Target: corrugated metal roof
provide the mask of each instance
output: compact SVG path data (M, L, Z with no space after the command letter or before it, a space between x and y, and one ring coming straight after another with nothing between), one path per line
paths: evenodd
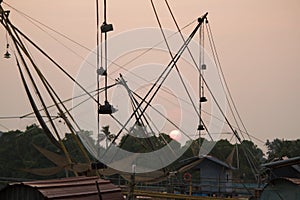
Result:
M205 158L220 165L225 167L229 169L235 169L235 168L222 161L215 157L208 155L202 155L204 156L200 156L200 158Z
M220 160L215 157L208 155L203 155L199 156L196 156L182 161L187 163L185 164L178 169L178 172L184 172L191 169L195 167L206 159L212 162L224 167L228 169L234 170L237 169Z
M267 163L260 165L263 167L271 168L275 168L280 167L293 165L300 164L300 155L299 157L295 157L283 160L280 160Z
M32 188L43 195L45 199L59 199L63 200L68 199L78 200L82 199L87 200L99 200L99 196L97 188L96 181L97 181L101 192L102 200L117 200L124 199L122 194L121 189L110 183L110 181L104 180L99 178L95 176L96 177L76 177L60 179L47 180L27 182L17 183L11 184L7 187L28 187Z

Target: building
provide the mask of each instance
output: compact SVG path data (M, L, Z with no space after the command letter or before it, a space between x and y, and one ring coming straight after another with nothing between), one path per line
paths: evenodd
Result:
M271 180L275 178L283 177L290 178L296 178L300 179L300 155L299 157L295 157L282 160L279 160L263 164L262 167L265 168L268 174L269 178L269 180Z
M192 185L197 186L192 190L202 195L207 196L229 196L233 193L232 186L232 172L235 168L220 160L212 156L207 155L193 158L189 160L188 164L182 167L179 171L186 171L191 174L196 174L192 180L195 184Z
M21 200L52 200L56 199L63 200L101 200L119 200L124 199L120 188L117 187L110 183L110 181L104 180L97 177L74 177L70 178L58 179L27 182L12 183L8 185L0 191L0 200L14 200L16 199Z
M264 187L261 192L259 200L265 200L269 199L276 200L286 199L291 200L296 200L300 199L300 157L293 157L295 158L290 158L282 160L279 160L268 163L263 164L262 166L265 170L268 176L268 183Z
M300 179L290 178L278 178L271 180L264 188L260 196L260 200L280 200L284 199L293 200L299 200L300 198Z

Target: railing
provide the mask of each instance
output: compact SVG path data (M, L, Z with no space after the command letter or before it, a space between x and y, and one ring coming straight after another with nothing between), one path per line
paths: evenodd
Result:
M193 196L182 194L178 194L166 193L141 190L136 190L134 193L135 196L137 196L137 199L147 199L144 197L150 197L160 199L172 199L191 200L222 200L243 199L241 198L235 197L237 198L228 198L224 197L224 198L219 197L215 197ZM124 195L128 195L128 192L126 191L123 192Z
M139 191L157 192L171 194L177 194L197 196L216 197L249 197L254 195L258 185L252 181L240 180L238 179L220 180L206 178L206 179L202 178L201 181L197 181L193 180L192 182L186 182L176 179L172 178L162 182L154 184L137 183L134 190ZM122 187L124 191L127 191L128 181L117 179L110 179L113 183Z

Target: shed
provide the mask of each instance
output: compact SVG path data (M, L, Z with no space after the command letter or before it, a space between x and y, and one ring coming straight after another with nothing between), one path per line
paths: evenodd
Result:
M279 160L263 164L262 163L262 167L269 169L269 178L272 179L282 177L295 178L300 179L300 157L295 157L286 159L282 160Z
M119 200L124 199L120 189L114 185L109 181L101 179L96 176L94 177L77 177L58 179L46 180L27 182L14 183L10 184L0 191L0 200L14 200L16 199L21 200L40 200L51 199L62 200L100 200L98 199L107 200ZM98 188L100 189L101 199L98 192ZM99 187L97 187L97 183Z
M193 177L193 181L199 183L199 189L202 194L212 195L212 194L220 196L222 194L228 194L232 193L232 172L235 168L220 160L210 155L195 157L189 160L189 162L178 171L188 171L193 172L197 171L200 177Z
M264 188L261 194L260 199L261 200L271 200L269 199L276 200L281 200L285 199L290 200L299 200L300 198L300 179L290 178L278 178L271 180Z

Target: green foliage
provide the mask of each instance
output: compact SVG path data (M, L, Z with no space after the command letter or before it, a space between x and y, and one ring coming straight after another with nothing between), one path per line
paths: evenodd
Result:
M72 134L66 133L63 142L74 163L82 163L86 162L86 160L77 143L74 137L78 137L77 138L79 142L80 140L78 136L73 136ZM86 131L83 134L90 136L90 132ZM93 138L89 137L87 138L91 138L91 139Z
M163 147L172 140L169 136L163 133L162 132L159 136L143 137L135 137L135 130L133 130L133 134L128 134L123 136L118 146L125 150L132 152L136 152L141 153L151 152L159 149ZM176 148L180 148L180 144L178 143Z
M227 140L219 140L214 147L210 154L215 157L231 165L237 169L233 171L233 178L239 179L254 180L257 174L261 164L264 162L264 156L263 152L260 148L251 141L245 140L240 144L232 144ZM228 157L233 152L234 153L231 162L231 164Z
M34 124L27 127L25 131L23 132L19 130L4 132L0 138L0 177L11 177L25 179L32 179L55 178L65 177L65 173L63 170L61 173L48 177L44 177L38 176L21 170L23 169L36 168L43 168L56 167L56 165L50 161L45 157L39 151L35 149L33 145L41 147L50 151L58 154L63 155L63 153L54 145L50 141L42 129L37 126ZM77 144L74 138L71 134L66 134L63 142L67 149L71 157L73 162L84 162L86 161ZM84 134L90 137L90 132L85 131Z
M22 169L35 167L36 168L51 167L55 165L46 158L39 152L33 147L33 144L37 145L54 152L58 152L58 150L49 140L42 130L36 125L28 126L24 132L17 130L3 133L0 139L0 174L1 177L16 177L20 178L33 179L37 178L35 175L22 171Z
M295 141L280 139L275 139L271 142L268 140L267 139L266 145L268 149L267 153L268 157L268 161L271 161L275 159L280 159L285 156L290 158L300 156L300 140L293 140Z
M240 179L255 180L255 173L258 173L259 166L265 161L263 151L256 145L251 141L244 140L241 144L232 144L227 140L218 140L209 154L215 157L224 162L228 162L228 164L238 169L234 171L234 178ZM142 153L149 152L159 149L166 145L166 141L170 142L172 140L167 134L161 134L165 140L155 136L144 138L135 137L136 134L133 129L133 134L123 136L119 145L121 148L131 152L138 152ZM199 148L204 141L204 138L194 140L191 144L187 143L189 147L185 153L175 162L168 167L169 170L172 171L177 169L183 165L183 161L188 160L193 157L198 156ZM234 149L234 153L231 159L228 159L228 157L232 152ZM182 148L178 142L178 148ZM210 142L206 140L205 142ZM231 160L231 163L228 161Z
M107 140L109 141L113 141L115 138L116 137L114 133L113 135L109 130L109 126L103 126L102 129L103 134L104 133Z
M214 147L210 153L210 154L219 159L223 161L227 160L226 159L232 151L235 146L229 142L229 141L225 139L226 140L221 139L223 140L220 140L216 143Z
M42 129L34 124L27 127L25 131L18 130L5 132L0 135L0 177L13 177L29 179L39 179L44 178L23 171L20 169L29 168L41 168L54 167L55 165L34 148L33 144L58 154L64 155L56 146L51 143ZM215 157L225 162L232 151L235 147L235 155L232 160L232 167L240 167L234 173L235 178L254 179L251 167L259 168L260 165L265 162L263 152L251 141L244 141L239 145L232 144L227 140L220 140L215 145L210 154ZM142 153L154 151L163 147L173 140L166 134L161 133L159 136L141 137L141 130L134 128L131 135L126 135L122 137L119 146L123 149L132 152L138 152ZM291 141L276 139L270 143L269 139L266 143L268 150L267 155L269 160L286 156L291 157L300 156L300 140ZM167 167L171 170L176 170L182 164L182 160L188 159L198 155L200 144L206 139L200 138L192 142L187 150L175 163ZM74 162L86 162L74 138L71 134L66 134L63 141ZM109 127L103 127L103 131L108 141L112 141L116 136L109 132ZM88 131L87 131L83 133L91 140L90 142L96 144ZM62 173L49 178L62 177L66 174ZM171 148L182 148L178 142ZM239 156L239 162L237 159L237 152Z
M259 169L260 169L260 165L265 162L264 155L263 151L256 145L251 141L244 140L241 144L238 144L239 159L239 168L234 174L236 179L237 178L238 178L250 180L254 180L256 175L258 175ZM235 166L238 166L237 163L237 159L234 160Z

